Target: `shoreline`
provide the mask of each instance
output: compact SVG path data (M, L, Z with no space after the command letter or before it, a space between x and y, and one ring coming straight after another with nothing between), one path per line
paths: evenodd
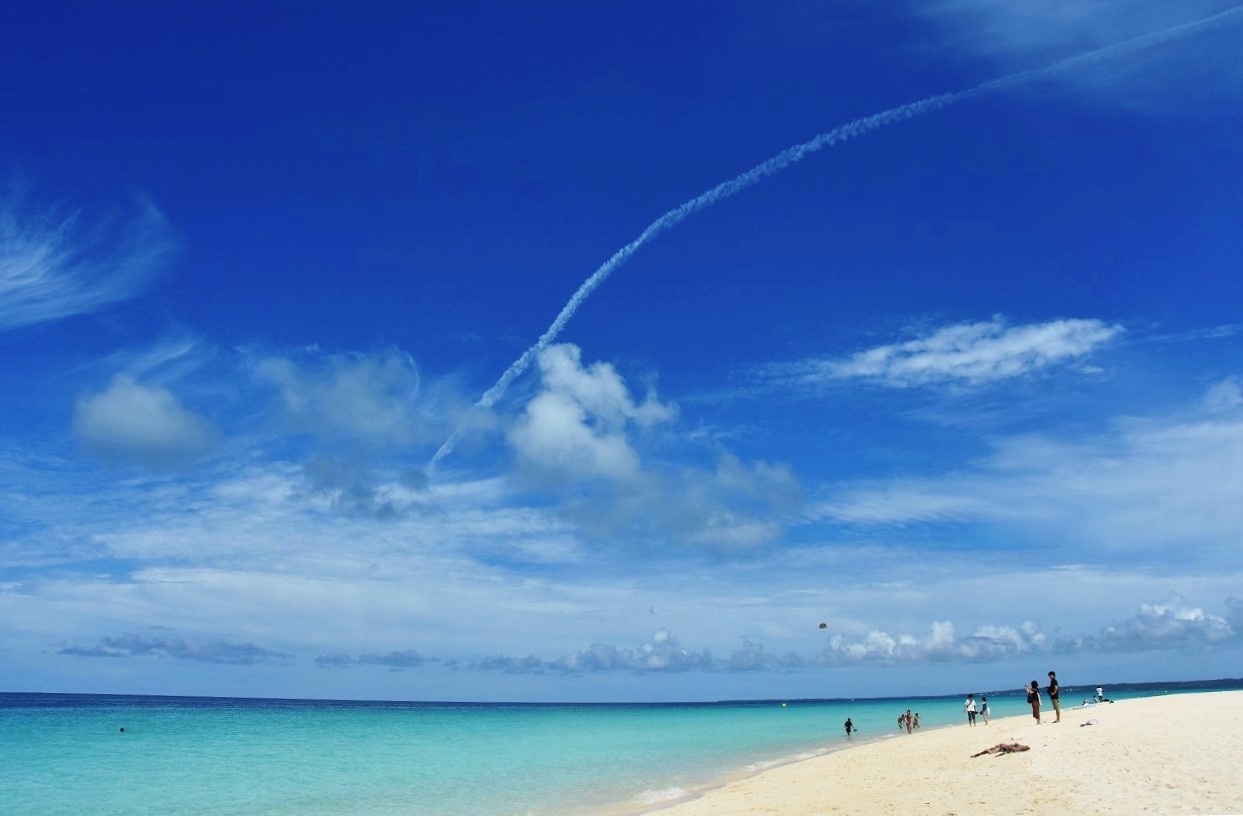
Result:
M1039 816L1152 813L1220 814L1243 813L1243 780L1236 770L1243 751L1243 691L1204 691L1130 699L1088 708L1063 708L1061 724L1052 722L1052 708L1042 709L1042 724L1037 725L1028 714L994 718L989 725L947 724L908 735L883 736L727 778L675 801L600 810L598 816L745 816L762 813L801 816L860 813L991 814L1001 812ZM970 756L1001 743L1017 743L1030 748L1021 752Z

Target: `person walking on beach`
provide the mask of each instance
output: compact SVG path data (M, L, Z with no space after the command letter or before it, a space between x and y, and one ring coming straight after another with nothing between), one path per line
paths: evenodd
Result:
M976 723L977 709L973 693L969 693L964 705L968 720L969 725L974 727Z
M905 719L905 723L906 729L908 734L912 733L913 725L913 719L912 715L911 710L908 709L904 715Z
M854 728L851 718L847 718L844 724L845 731L847 736L850 737Z
M1025 687L1027 694L1027 700L1031 705L1033 718L1036 720L1037 724L1041 724L1040 713L1040 702L1038 681L1032 680L1029 687Z
M982 695L981 702L980 715L982 718L985 725L989 724L989 717L991 712L987 697Z
M1049 683L1047 691L1052 707L1055 713L1055 723L1060 722L1060 705L1059 698L1060 688L1054 671L1048 671Z

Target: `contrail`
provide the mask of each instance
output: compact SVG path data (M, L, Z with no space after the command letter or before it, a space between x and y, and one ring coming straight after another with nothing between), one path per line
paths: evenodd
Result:
M669 211L647 226L640 235L617 251L581 284L538 340L520 356L478 400L476 407L490 408L506 391L512 382L526 370L534 358L557 337L585 300L618 268L649 241L702 210L731 197L821 150L886 126L948 107L980 95L1073 70L1086 65L1154 47L1207 29L1243 12L1243 5L1195 21L1178 25L1058 61L1044 67L1010 74L961 91L932 96L854 120L787 149L748 170ZM459 426L442 445L428 463L429 469L451 452L463 432Z

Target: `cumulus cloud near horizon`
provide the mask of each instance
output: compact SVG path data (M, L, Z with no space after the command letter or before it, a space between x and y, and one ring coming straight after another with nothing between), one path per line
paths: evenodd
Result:
M175 245L172 230L161 212L151 202L139 202L130 213L105 215L90 219L80 212L65 215L53 209L35 213L26 203L12 196L0 203L0 331L97 311L106 306L136 296L165 265Z
M1122 652L1165 651L1219 645L1235 641L1243 634L1243 601L1233 596L1226 600L1227 614L1225 618L1188 605L1179 595L1171 594L1164 602L1144 603L1132 617L1110 624L1097 632L1068 637L1048 635L1032 620L1014 624L981 624L962 635L952 621L933 621L923 634L872 629L861 635L833 634L818 654L770 653L763 644L744 637L741 646L724 657L714 657L710 650L684 647L668 628L657 629L647 642L637 647L620 647L602 643L556 658L494 656L472 663L469 669L520 674L544 674L724 672L741 672L868 664L911 665L956 661L989 662L1036 654L1049 655L1106 650Z
M397 672L412 668L416 668L428 662L417 650L413 649L397 650L382 654L369 653L361 655L356 658L346 653L332 653L318 656L314 661L316 666L322 668L339 668L357 665L374 665L386 667L391 671Z
M240 665L249 665L273 658L288 659L291 655L259 647L251 643L235 643L220 639L198 639L172 635L148 637L132 633L124 633L118 636L103 637L93 646L70 645L60 648L58 654L86 657L127 658L150 656L173 658L208 663Z
M182 465L204 454L210 448L215 432L210 422L186 408L169 389L156 385L145 385L124 374L118 374L102 392L83 395L76 401L72 429L85 450L104 459L160 469Z

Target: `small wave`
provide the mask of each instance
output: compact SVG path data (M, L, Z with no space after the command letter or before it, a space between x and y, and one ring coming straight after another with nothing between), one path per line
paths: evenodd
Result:
M636 800L642 804L647 805L655 804L665 802L670 802L685 796L687 791L677 786L659 790L647 790L635 797Z

